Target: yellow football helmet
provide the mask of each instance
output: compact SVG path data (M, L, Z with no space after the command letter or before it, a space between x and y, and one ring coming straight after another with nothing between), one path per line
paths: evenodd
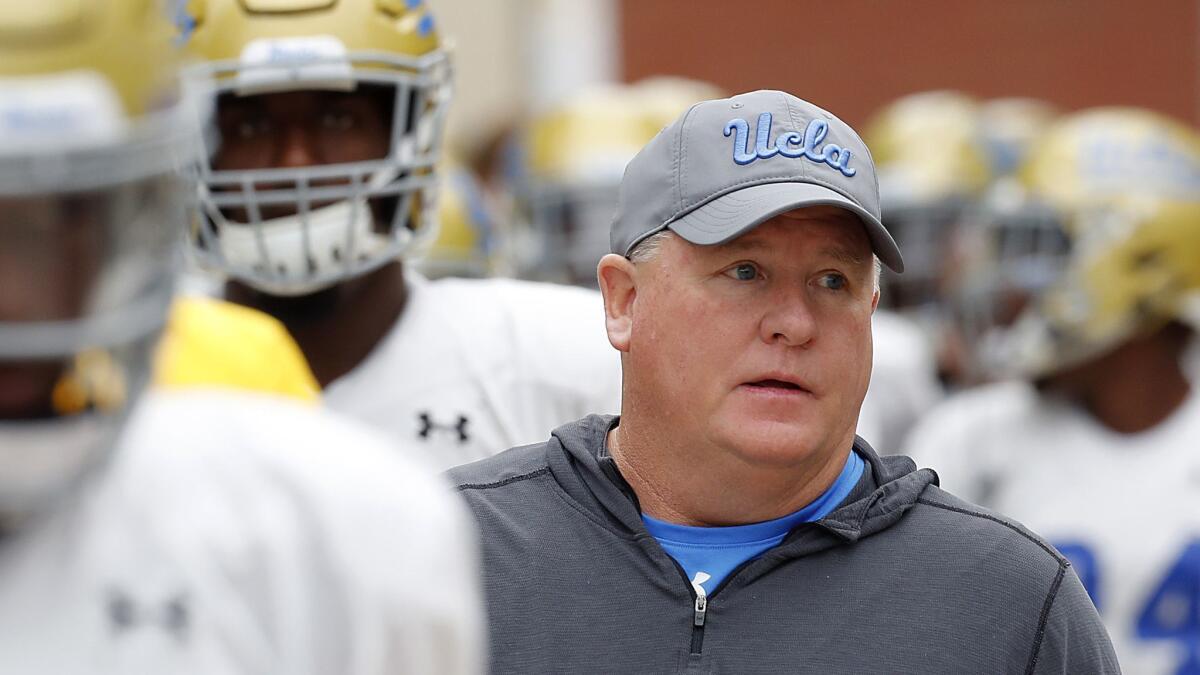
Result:
M368 272L424 245L436 230L436 175L446 109L450 99L450 65L427 6L419 0L189 0L178 18L181 41L194 64L188 72L198 80L209 82L220 114L221 102L236 97L293 91L369 91L381 94L389 109L390 138L377 159L292 168L221 169L202 163L198 182L202 216L190 231L190 250L201 265L269 293L279 295L304 295Z
M520 166L512 179L516 205L513 251L518 274L529 278L596 286L596 264L609 249L609 225L617 203L617 191L627 162L651 139L691 105L702 100L720 98L723 94L710 84L677 78L656 78L629 85L604 85L588 88L534 118L522 133Z
M152 347L163 324L177 268L179 235L186 220L187 193L176 173L200 147L195 111L176 86L171 24L159 4L145 0L110 0L99 4L69 0L44 0L32 3L0 2L0 520L20 519L76 484L107 457L123 419L147 381Z
M1046 102L1030 98L997 98L980 103L978 114L980 129L991 166L992 176L1007 176L1015 173L1023 163L1034 142L1053 122L1058 114L1055 108Z
M1047 278L1017 321L986 344L988 360L1005 373L1036 377L1071 367L1110 350L1131 337L1160 328L1171 320L1189 320L1189 311L1200 297L1200 138L1187 126L1149 111L1127 108L1104 108L1069 115L1051 128L1037 143L1021 173L1032 211L1040 210L1059 227L1061 246L1053 247L1038 278Z
M991 177L990 161L981 131L978 104L971 98L953 91L932 91L905 96L882 109L867 126L864 137L876 163L884 223L905 253L905 274L884 273L882 302L890 307L918 312L938 312L954 269L954 248L958 231L971 216Z

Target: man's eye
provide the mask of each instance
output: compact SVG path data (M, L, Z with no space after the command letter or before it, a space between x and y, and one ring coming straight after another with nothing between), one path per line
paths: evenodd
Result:
M759 277L759 270L756 265L749 263L740 263L728 269L726 275L741 281L750 281Z
M270 131L270 123L265 120L243 120L237 124L237 135L240 139L247 140L253 139L267 135Z
M326 129L337 131L346 131L352 129L355 125L355 118L353 114L342 111L337 112L327 112L322 115L322 126Z
M822 275L820 282L823 287L832 290L844 290L848 284L848 281L846 277L837 273L829 273Z

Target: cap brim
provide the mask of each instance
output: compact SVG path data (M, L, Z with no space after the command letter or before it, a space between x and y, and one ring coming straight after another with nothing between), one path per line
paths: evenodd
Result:
M668 224L668 228L690 242L701 245L713 245L730 241L776 215L800 208L827 205L843 208L857 215L863 224L875 254L888 268L898 273L904 270L903 259L895 241L877 218L857 204L831 189L810 183L781 182L750 186L716 198Z

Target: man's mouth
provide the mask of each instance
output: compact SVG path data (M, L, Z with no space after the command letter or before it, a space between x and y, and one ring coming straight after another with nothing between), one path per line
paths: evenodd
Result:
M742 386L760 393L785 394L795 395L796 394L811 394L812 392L801 383L797 381L776 376L777 377L766 377L759 379L745 382Z
M773 379L767 379L758 381L745 383L748 385L747 386L763 388L777 388L797 390L803 390L798 384L781 380Z

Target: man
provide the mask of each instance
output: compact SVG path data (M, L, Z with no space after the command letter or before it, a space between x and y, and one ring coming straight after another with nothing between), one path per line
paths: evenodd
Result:
M624 167L650 139L695 102L725 95L706 83L674 78L653 78L630 85L607 85L587 89L533 119L522 136L525 166L514 190L527 234L537 243L526 248L534 257L524 261L524 274L541 274L543 278L596 287L596 263L608 250L608 228L617 207L617 195ZM876 336L870 385L859 420L859 431L885 453L894 452L919 415L933 405L940 396L932 350L917 324L895 313L880 311L873 316L873 330Z
M877 186L869 152L854 131L828 112L783 92L761 91L695 105L647 145L626 168L609 254L599 264L609 342L622 353L624 384L621 417L592 417L558 428L549 439L451 472L482 526L493 664L495 672L1117 673L1111 645L1067 560L1020 526L941 492L934 474L903 457L880 457L853 432L870 373L872 311L877 301L875 256L895 272L903 268L899 251L879 220Z
M415 462L347 423L266 396L142 396L156 339L166 319L186 208L175 165L195 150L199 133L190 105L174 91L171 26L154 2L118 0L90 4L48 0L37 5L0 4L0 427L0 673L472 673L481 670L482 632L472 531L452 493Z
M936 468L945 486L988 507L1014 515L1042 533L1073 562L1107 626L1126 670L1145 675L1194 672L1200 665L1197 582L1200 577L1200 453L1200 398L1193 387L1197 372L1184 365L1200 309L1200 139L1182 124L1141 109L1114 108L1087 111L1067 116L1040 138L1022 172L1027 199L1022 218L1015 211L995 227L997 258L990 274L997 307L1007 298L1024 297L1025 307L1013 325L999 325L981 341L979 360L1010 380L962 393L931 412L910 438L908 448L921 460Z
M185 50L199 62L192 72L213 78L219 142L211 163L201 167L199 184L203 219L190 233L194 256L227 279L226 299L269 313L285 324L310 364L328 406L382 430L404 443L421 443L436 466L447 467L490 455L510 445L537 440L548 428L592 411L616 411L620 385L617 362L599 335L600 297L582 290L503 280L427 280L406 271L400 257L416 255L436 227L436 171L450 91L449 63L427 7L419 1L333 0L203 0L189 4L179 20Z

